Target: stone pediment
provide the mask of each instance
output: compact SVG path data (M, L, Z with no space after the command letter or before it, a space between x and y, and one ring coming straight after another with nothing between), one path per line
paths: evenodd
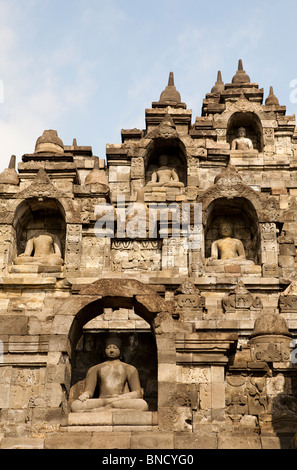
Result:
M44 169L40 169L31 185L26 188L18 193L16 197L20 200L20 198L25 199L37 197L47 197L59 199L67 196L55 187Z
M68 223L80 223L82 214L79 203L71 199L69 195L59 190L55 186L51 181L44 169L40 169L31 185L26 188L15 195L15 199L22 200L30 200L42 203L47 200L52 200L59 201L63 208L65 212L65 216Z
M175 139L179 138L179 135L176 129L176 127L172 118L168 112L164 117L163 120L159 126L155 129L148 133L145 137L147 139L163 139L167 140L171 139Z
M216 178L213 186L203 192L198 198L198 203L202 203L204 212L212 202L218 199L223 198L229 199L238 198L246 199L252 203L257 213L260 222L276 221L279 214L278 204L275 199L266 197L243 182L241 177L237 171L233 166L230 165L220 173Z
M183 283L174 293L174 308L176 313L185 310L198 310L205 311L205 297L202 296L200 292L192 282L188 280Z
M246 288L243 282L239 282L235 289L226 296L223 300L223 308L225 312L234 311L237 309L241 310L252 309L257 309L261 310L263 306L262 302L258 296L254 297Z
M226 110L222 113L222 117L226 114L232 114L238 112L246 111L258 114L256 113L262 112L262 106L260 103L256 103L249 100L246 96L244 92L243 91L237 101L233 102L226 102Z

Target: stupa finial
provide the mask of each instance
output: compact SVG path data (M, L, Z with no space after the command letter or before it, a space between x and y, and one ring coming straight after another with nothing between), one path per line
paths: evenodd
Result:
M235 75L232 80L232 83L235 84L239 84L250 83L250 78L246 73L243 68L243 64L242 59L239 59L238 65L238 69Z

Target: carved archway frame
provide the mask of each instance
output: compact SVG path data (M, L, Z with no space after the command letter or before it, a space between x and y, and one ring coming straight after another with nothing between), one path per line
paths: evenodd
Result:
M270 264L277 264L277 251L276 246L277 242L276 223L280 218L280 211L278 203L274 198L265 196L244 183L243 182L235 167L229 165L215 180L214 185L199 195L196 202L201 204L202 214L202 222L204 229L207 225L209 216L212 208L216 201L222 199L226 199L231 202L239 199L247 201L254 212L259 228L260 241L261 245L260 249L262 256L262 263L265 264L265 253L269 245L269 251L273 245L275 256L275 263L267 263ZM269 236L266 235L268 230Z
M158 401L159 425L162 425L162 416L166 416L168 410L172 409L174 405L171 397L176 397L176 349L174 321L172 317L172 302L167 302L150 287L134 279L101 279L81 289L77 294L73 294L57 306L52 327L52 339L60 337L58 342L63 344L64 353L68 355L70 361L74 354L76 346L83 332L83 328L88 322L102 314L105 308L123 308L134 309L135 313L150 324L156 342L158 359Z

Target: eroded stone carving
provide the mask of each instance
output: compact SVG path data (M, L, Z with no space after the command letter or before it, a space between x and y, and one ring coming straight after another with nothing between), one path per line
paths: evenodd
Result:
M58 266L62 266L64 263L61 252L61 247L59 239L48 234L40 234L39 236L35 237L28 240L26 245L25 252L17 257L15 260L15 265L35 265Z
M248 400L246 392L246 378L242 376L236 376L228 375L226 381L226 410L228 415L232 416L232 420L239 422L244 415L248 413Z
M144 411L148 411L148 406L146 402L142 397L143 393L141 388L139 376L137 369L133 366L125 363L120 360L122 343L119 337L112 335L107 338L105 345L105 351L106 361L98 365L93 367L88 371L84 393L73 403L71 408L72 412L80 412L122 409ZM99 398L93 398L97 384L99 387Z
M290 360L290 344L292 336L289 331L286 320L278 314L262 314L255 322L254 330L251 336L249 343L251 350L251 359L255 361L271 363L274 362L286 362Z
M292 282L282 295L280 295L279 302L280 313L295 313L297 310L297 283L296 281Z
M237 309L244 309L248 310L252 308L261 310L263 306L261 300L258 296L254 297L246 288L242 280L237 286L235 290L231 292L224 298L222 302L223 304L223 308L225 312L234 311Z
M249 410L249 414L258 416L258 415L262 414L267 411L268 404L267 397L265 378L258 378L250 377L247 381L248 402Z
M186 281L175 291L175 295L174 299L175 303L175 312L186 310L199 310L204 313L205 307L205 297L201 295L200 291L199 291L191 281Z

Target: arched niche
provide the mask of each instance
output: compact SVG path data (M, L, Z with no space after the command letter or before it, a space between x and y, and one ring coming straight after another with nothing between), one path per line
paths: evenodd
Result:
M13 226L15 230L16 244L16 256L18 256L24 252L27 241L34 237L45 234L49 234L54 238L58 238L60 243L63 257L65 252L66 225L65 218L65 212L60 202L54 199L36 198L32 198L24 201L20 204L15 213Z
M148 146L144 161L145 165L145 184L150 183L153 172L159 168L159 158L163 155L168 155L168 166L173 169L175 169L179 177L179 181L183 183L186 188L187 184L187 165L186 150L184 144L177 138L172 138L168 139L163 138L153 139Z
M206 215L205 240L205 258L211 258L211 247L214 242L221 238L220 229L220 225L221 221L227 221L233 226L233 237L241 240L245 249L246 259L253 261L256 265L260 264L261 250L261 238L258 217L255 209L251 202L244 198L227 198L223 197L213 201L208 207Z
M236 112L230 117L227 128L227 141L231 146L233 141L238 137L238 131L241 127L245 128L246 132L246 137L250 139L253 143L254 150L262 151L264 146L263 133L262 125L258 115L250 111L245 112Z
M123 341L124 360L138 368L141 384L144 391L144 398L149 405L151 411L156 411L158 407L158 368L162 360L159 355L165 352L160 350L157 343L173 333L169 326L173 321L168 309L167 303L149 287L135 280L119 280L114 279L99 281L64 303L61 314L75 310L75 314L68 335L70 347L70 358L72 370L71 387L69 397L69 406L83 390L87 370L94 365L103 361L103 348L104 338L110 333L117 333ZM116 316L119 309L127 309L134 312L135 328L130 327L126 320L126 326L120 325L116 327ZM115 316L110 324L104 316L107 308L114 311ZM137 326L137 318L146 322L146 328ZM163 322L167 323L163 334ZM175 351L167 351L167 354L175 354Z

